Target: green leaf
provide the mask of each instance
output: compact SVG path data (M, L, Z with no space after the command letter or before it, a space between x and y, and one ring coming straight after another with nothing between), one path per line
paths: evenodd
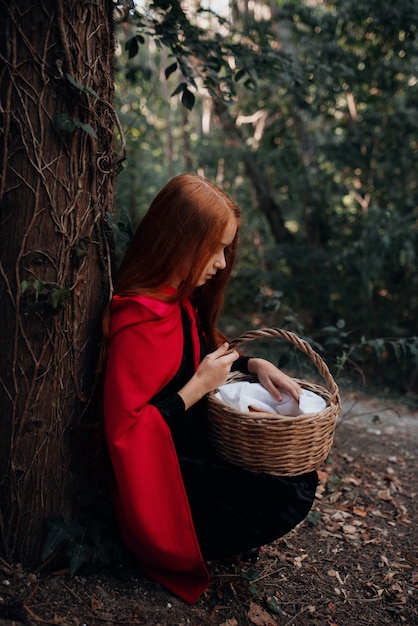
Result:
M99 96L97 92L92 88L87 86L84 87L84 88L86 92L93 96L93 97L98 98L99 98Z
M68 288L64 287L60 287L58 288L54 288L51 295L53 309L60 309L63 307L64 303L70 296L70 292Z
M177 62L175 62L165 69L165 78L168 79L170 75L176 71L178 66Z
M244 83L245 87L249 90L251 91L255 91L257 87L257 85L253 79L249 78Z
M22 294L28 289L30 282L26 280L22 280L20 285Z
M33 288L38 295L43 288L45 284L44 283L44 282L39 279L35 279L33 282Z
M68 73L66 73L66 77L69 82L76 88L83 91L84 89L83 85L79 83Z
M58 516L48 520L47 525L49 530L46 539L42 552L42 559L46 560L62 543L75 540L75 537L82 535L83 529L76 521L69 524L65 523L62 517Z
M342 484L342 479L339 477L333 474L332 473L329 477L327 485L329 491L335 491L341 488Z
M189 110L192 110L195 103L195 96L190 90L186 89L183 92L181 100L183 105Z
M334 333L338 332L338 329L334 326L327 326L320 329L324 332L330 333Z
M24 310L24 315L27 316L32 313L40 312L44 312L47 307L47 306L45 302L34 302L34 303L27 305Z
M187 88L187 85L184 81L177 86L177 88L172 92L171 97L172 97L182 92Z
M281 616L283 616L287 614L285 612L279 604L276 596L272 595L274 596L269 596L266 598L266 602L268 610L274 614Z
M96 98L100 98L99 97L96 91L91 88L84 85L83 85L75 80L71 75L67 73L66 76L67 79L73 87L83 92L88 93Z
M85 544L73 542L69 543L66 553L70 560L70 576L73 577L84 563L90 562L92 557L93 551L91 547Z
M317 511L310 511L307 517L307 522L313 526L316 526L321 516L319 512Z
M133 58L138 54L139 50L138 42L136 36L134 36L127 41L125 45L125 50L129 51L128 52L128 57L129 59Z
M247 72L247 70L245 69L241 69L237 71L234 77L234 80L237 82L239 82L240 79L244 77Z
M206 61L208 67L212 69L217 73L220 71L221 67L221 62L219 58L215 56L209 56Z
M92 127L88 124L83 123L78 119L72 119L64 113L60 113L55 115L55 124L58 129L68 133L73 133L76 128L80 128L87 133L93 137L97 139L96 133Z
M248 590L253 596L258 597L260 596L260 593L256 585L253 584L249 584L248 586Z
M69 133L73 133L77 126L75 122L68 115L64 113L59 113L55 115L55 124L58 130Z
M368 344L375 349L376 356L378 360L382 360L383 357L385 353L385 340L381 338L378 338L373 340L369 340Z
M79 120L75 120L75 125L80 128L94 138L97 139L97 135L93 128L88 124L83 123Z
M77 259L81 260L83 258L88 254L88 247L91 241L87 238L82 238L78 243L73 246L73 250Z
M256 581L259 577L259 573L256 569L252 568L248 568L250 569L240 570L240 577L247 581L251 581L249 582Z
M51 525L50 531L48 533L42 552L42 559L45 560L56 550L58 546L68 539L67 534L64 529L64 522L60 518L57 522L55 526Z

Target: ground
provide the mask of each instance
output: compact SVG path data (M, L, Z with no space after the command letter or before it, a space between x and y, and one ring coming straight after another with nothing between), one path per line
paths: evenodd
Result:
M67 572L33 573L0 560L0 626L56 624L63 626L87 625L213 626L343 626L401 624L418 625L418 532L416 522L418 515L418 410L399 402L366 398L353 393L345 393L343 414L336 431L334 445L328 460L320 470L320 485L312 512L302 524L283 539L264 547L259 560L251 565L235 560L210 563L211 585L195 606L189 606L130 567L122 574L104 570L93 574L86 572L71 578Z

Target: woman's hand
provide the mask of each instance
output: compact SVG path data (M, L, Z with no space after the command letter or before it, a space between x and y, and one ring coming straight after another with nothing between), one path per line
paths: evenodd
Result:
M248 362L248 368L249 372L256 374L260 382L279 403L283 398L281 391L287 391L297 402L302 393L302 389L298 383L267 360L259 358L251 358Z
M187 409L194 404L209 392L224 384L230 371L232 364L239 356L238 352L234 350L229 351L229 345L226 341L223 345L213 352L206 355L199 365L194 375L178 393L182 398L185 404L185 408Z

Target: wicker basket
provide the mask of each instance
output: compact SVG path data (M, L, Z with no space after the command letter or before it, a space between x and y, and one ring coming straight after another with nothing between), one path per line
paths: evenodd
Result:
M261 412L251 412L241 413L227 406L215 397L214 392L209 395L209 412L212 440L220 456L234 464L256 472L263 472L279 476L295 476L317 469L326 459L332 446L337 418L341 410L341 401L338 388L326 364L310 345L292 332L276 328L249 331L231 342L231 347L236 349L246 342L266 338L280 338L288 340L311 359L325 380L326 388L303 380L298 380L301 387L317 394L326 401L326 407L320 412L291 417ZM239 380L256 381L256 377L249 375L233 374L227 382L235 382Z

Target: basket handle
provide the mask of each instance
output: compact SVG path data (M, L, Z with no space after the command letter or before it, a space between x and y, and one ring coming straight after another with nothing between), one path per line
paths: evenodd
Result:
M296 346L301 351L305 353L312 361L321 375L325 380L328 390L331 394L330 400L338 405L342 405L339 394L339 389L332 376L328 367L318 353L313 350L309 343L299 337L293 332L278 328L261 328L263 329L252 330L245 333L230 342L230 349L236 349L243 344L249 341L266 338L273 338L277 337L285 339Z

